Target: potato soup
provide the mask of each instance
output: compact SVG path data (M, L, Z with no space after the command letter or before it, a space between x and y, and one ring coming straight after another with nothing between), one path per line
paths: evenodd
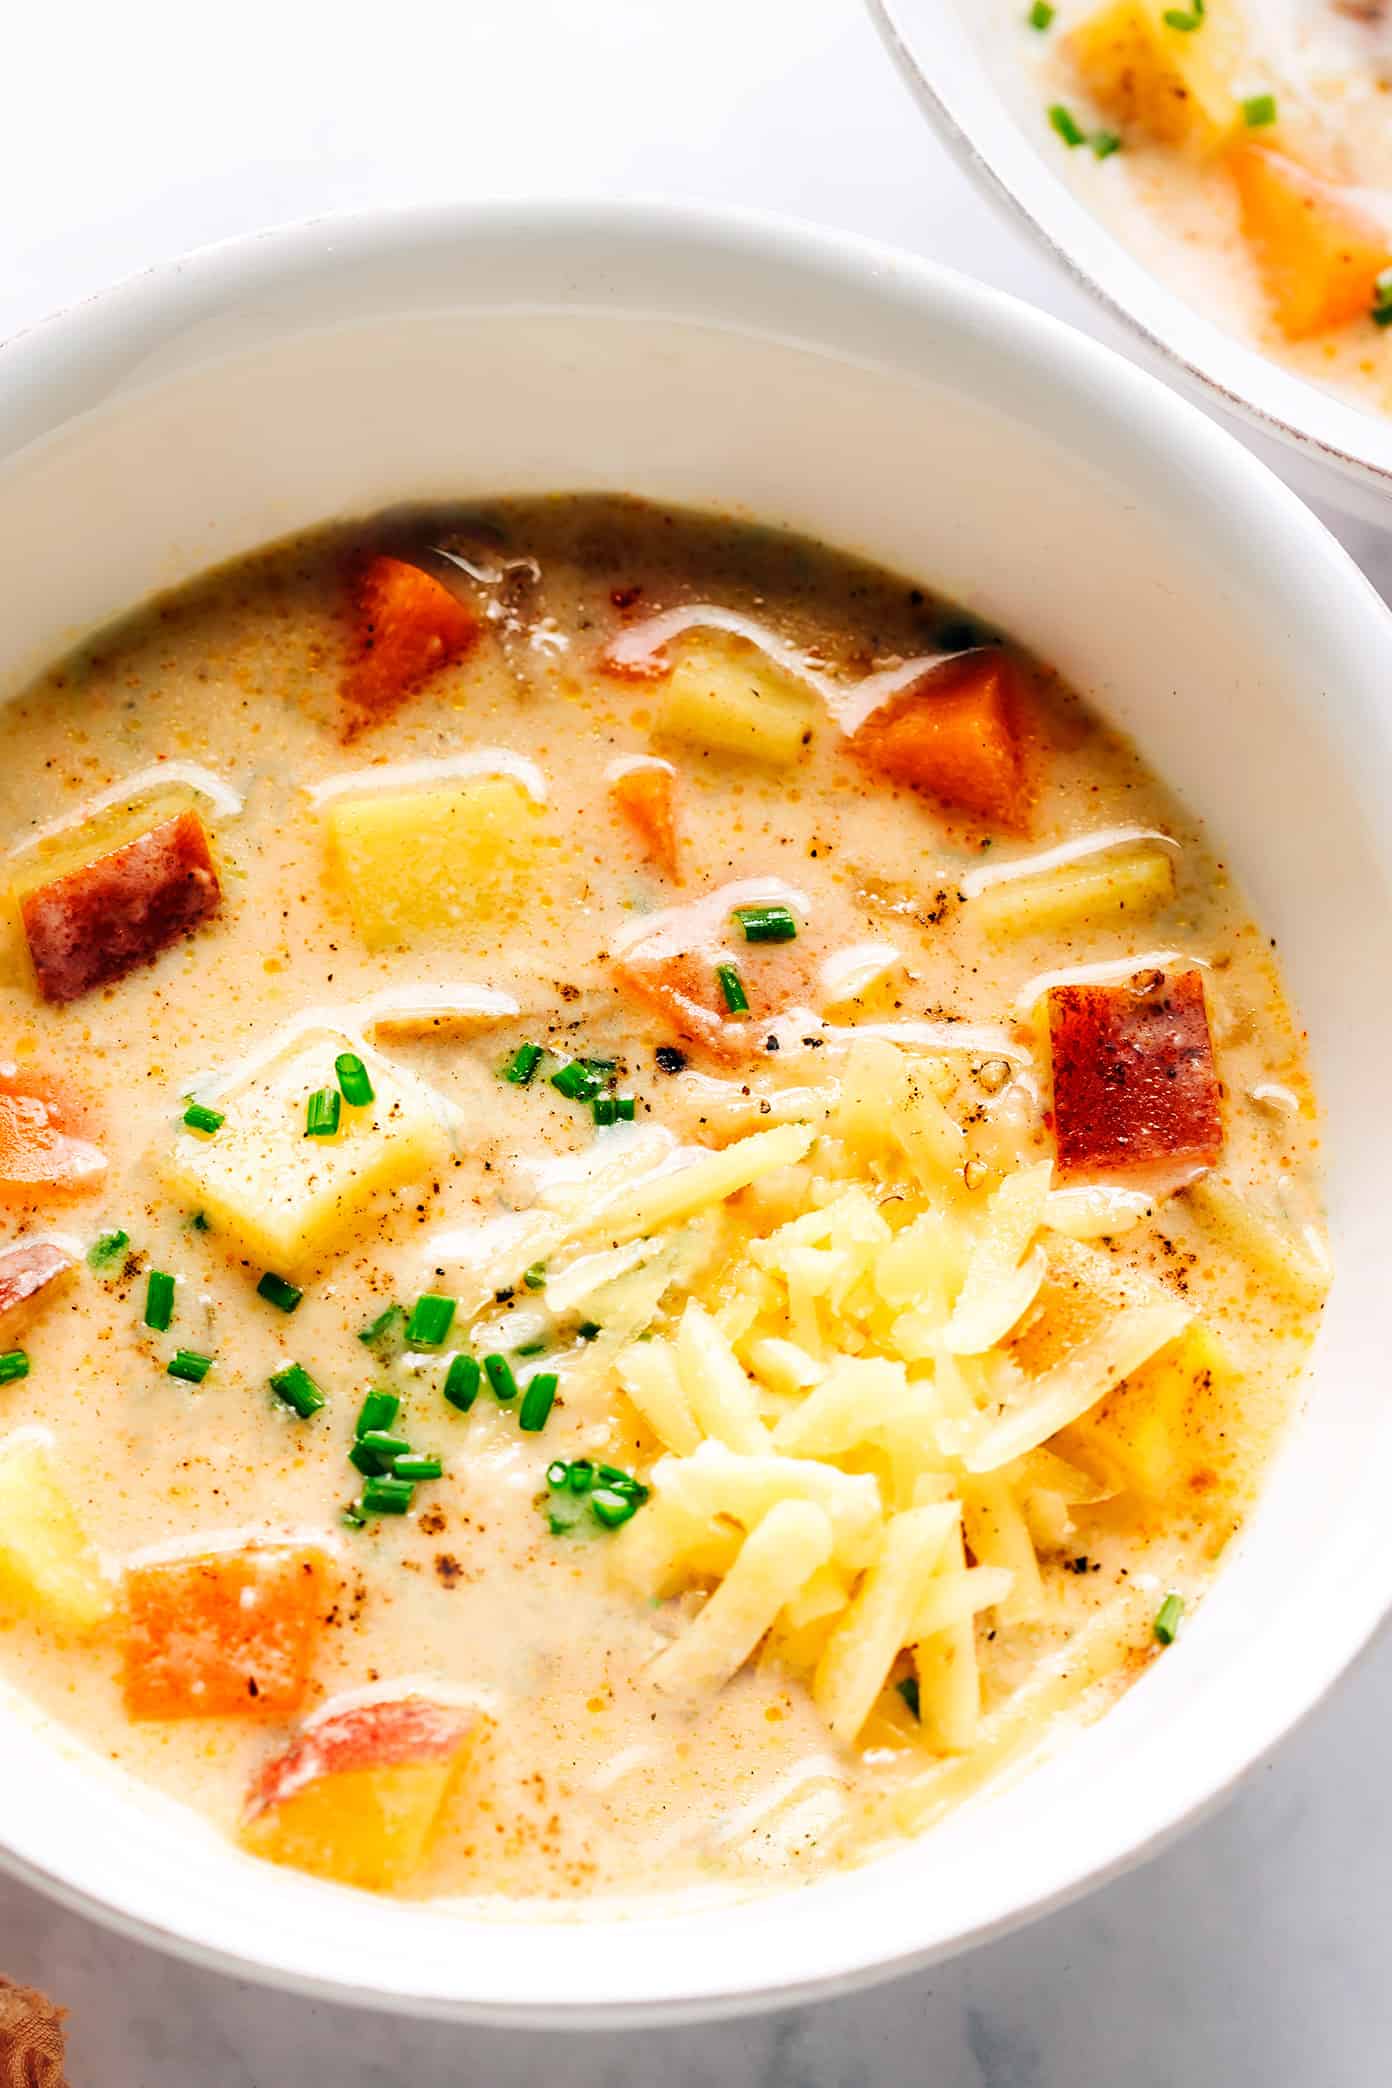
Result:
M377 520L276 547L159 601L66 661L10 705L0 803L10 897L1 1082L0 1672L81 1742L205 1816L255 1855L351 1885L469 1903L751 1890L859 1859L918 1827L1104 1706L1176 1638L1241 1521L1293 1399L1324 1288L1313 1098L1272 952L1207 835L1046 665L915 585L782 534L610 500L564 498Z
M1053 126L1053 144L1073 185L1143 263L1206 316L1295 372L1374 413L1392 412L1392 5L1386 0L1202 0L1175 7L1162 0L1058 0L1058 5L992 0L1000 49L1012 53L1018 79L1010 100L1031 127Z

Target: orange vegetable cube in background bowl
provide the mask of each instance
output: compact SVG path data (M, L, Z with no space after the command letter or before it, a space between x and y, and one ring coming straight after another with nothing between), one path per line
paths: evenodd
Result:
M1289 340L1299 340L1368 316L1374 305L1377 279L1392 263L1392 229L1351 198L1285 154L1265 146L1247 143L1234 150L1228 160L1239 198L1243 233L1252 251L1274 321Z

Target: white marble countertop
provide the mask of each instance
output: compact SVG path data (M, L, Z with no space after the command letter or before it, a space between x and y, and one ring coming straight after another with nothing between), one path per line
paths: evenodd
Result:
M259 225L372 202L539 192L664 195L777 209L877 236L969 269L1113 339L1090 305L983 207L929 136L855 0L437 0L409 9L345 0L245 0L226 12L165 0L69 0L69 5L7 9L0 163L8 264L0 280L0 336L150 261ZM854 1998L729 2025L654 2033L553 2036L421 2026L259 1991L161 1958L0 1879L0 1972L45 1988L69 2008L72 2088L437 2088L460 2081L510 2088L561 2078L578 2088L1090 2088L1385 2088L1392 2075L1392 1989L1384 1959L1392 1921L1392 1815L1378 1787L1392 1716L1392 1640L1388 1640L1219 1815L1132 1877L1011 1938L920 1976ZM1392 595L1392 541L1347 529L1345 540Z

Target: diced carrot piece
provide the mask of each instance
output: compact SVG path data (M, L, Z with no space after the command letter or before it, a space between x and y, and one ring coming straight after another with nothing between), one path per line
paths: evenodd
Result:
M763 1050L768 1022L807 995L811 968L797 945L763 946L747 957L728 952L714 939L686 949L672 949L664 938L655 938L652 946L639 942L614 963L618 983L657 1011L678 1038L730 1062ZM747 1013L736 1016L729 1010L718 969L731 963L750 1006Z
M1056 986L1047 995L1053 1071L1053 1114L1060 1178L1119 1174L1164 1165L1212 1165L1223 1144L1219 1094L1201 974L1193 969L1140 984Z
M20 1242L0 1252L0 1325L7 1333L38 1299L76 1266L76 1258L70 1251L51 1241Z
M196 812L186 809L118 848L27 892L20 901L20 914L40 994L49 1001L64 1003L98 986L115 981L185 935L216 911L220 896L219 881L203 824Z
M1374 305L1376 280L1392 263L1392 232L1346 193L1313 175L1302 164L1269 147L1250 143L1236 147L1227 160L1237 187L1244 235L1252 251L1274 320L1288 339L1298 340L1368 317Z
M261 1857L336 1881L374 1890L390 1890L402 1884L419 1865L477 1721L471 1710L406 1696L327 1713L308 1724L286 1750L268 1762L253 1787L241 1833L242 1844Z
M675 773L670 764L658 759L638 758L625 766L610 778L610 794L639 837L645 852L664 873L675 880L679 876L678 849L675 815Z
M354 598L356 652L344 679L343 693L352 713L345 736L351 736L391 714L433 674L462 658L479 638L483 624L473 609L427 572L394 557L381 555L370 558L357 575Z
M1020 728L1019 674L1009 656L996 648L981 648L933 668L919 681L869 715L851 737L851 750L878 772L930 796L949 809L965 812L1011 832L1025 832L1029 820L1029 794Z
M95 1189L105 1177L107 1162L101 1149L82 1135L86 1121L80 1104L59 1084L44 1076L21 1073L13 1063L0 1063L0 1201L18 1202L49 1194L73 1194Z
M169 1718L210 1715L287 1716L301 1707L335 1580L333 1564L322 1550L309 1546L260 1543L130 1568L125 1579L128 1621L124 1652L124 1695L131 1718Z

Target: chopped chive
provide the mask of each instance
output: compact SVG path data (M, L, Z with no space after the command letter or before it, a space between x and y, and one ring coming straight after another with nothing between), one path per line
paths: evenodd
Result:
M516 1355L520 1357L533 1357L545 1353L549 1344L545 1338L539 1338L532 1341L519 1345L515 1351Z
M345 1505L340 1514L340 1521L346 1527L359 1529L365 1526L367 1518L359 1502L354 1501Z
M388 1469L374 1451L365 1447L360 1440L352 1445L347 1454L350 1463L361 1473L366 1476L378 1476Z
M512 1084L524 1086L530 1083L544 1054L541 1046L528 1042L518 1047L511 1058L500 1070L500 1077Z
M28 1376L30 1369L30 1360L27 1352L21 1348L0 1354L0 1383L9 1383Z
M89 1268L96 1272L107 1270L124 1258L130 1243L128 1233L119 1229L102 1233L89 1249L86 1258Z
M216 1133L225 1121L225 1114L191 1100L186 1108L182 1120L186 1127L210 1135Z
M920 1685L917 1677L909 1676L897 1681L895 1687L911 1714L916 1720L920 1718Z
M615 1528L632 1518L640 1504L635 1498L621 1494L610 1488L598 1488L591 1496L590 1503L593 1514L607 1528Z
M604 1078L581 1060L569 1060L551 1076L551 1085L569 1100L588 1102L602 1090Z
M442 1475L443 1468L441 1460L436 1456L408 1454L398 1456L392 1468L395 1477L415 1483L437 1479Z
M782 904L740 906L733 910L733 918L741 924L746 942L753 943L781 943L796 939L798 932L797 921L790 909Z
M523 1394L518 1414L518 1427L525 1432L539 1432L544 1429L554 1403L558 1382L555 1373L539 1373L530 1380Z
M610 1095L597 1095L591 1101L594 1122L597 1128L613 1126L618 1120L618 1109L617 1098Z
M292 1408L300 1418L307 1419L326 1404L325 1396L301 1364L295 1363L273 1374L269 1380L270 1387L281 1401Z
M257 1294L282 1312L288 1314L296 1310L303 1297L303 1291L276 1274L267 1270L257 1284Z
M548 1466L546 1476L547 1485L553 1490L562 1490L566 1487L570 1468L567 1462L559 1459Z
M170 1273L154 1270L148 1275L144 1313L144 1325L156 1331L167 1331L172 1319L175 1299L175 1279Z
M1392 267L1383 270L1375 280L1373 305L1371 315L1376 324L1383 327L1392 326Z
M412 1481L390 1475L367 1477L361 1497L362 1509L369 1514L405 1514L410 1506L413 1493Z
M525 1270L523 1279L525 1287L533 1291L543 1289L547 1280L546 1263L538 1262L531 1265Z
M1167 1595L1155 1617L1153 1626L1154 1636L1163 1646L1174 1643L1184 1606L1183 1599L1176 1593L1172 1592Z
M1029 26L1042 33L1050 28L1055 17L1056 9L1048 0L1034 0L1026 18Z
M447 1402L462 1412L468 1412L477 1398L481 1380L480 1364L473 1356L461 1353L454 1356L449 1366L443 1385L443 1393Z
M579 1459L571 1462L566 1468L566 1484L569 1491L575 1494L586 1494L594 1487L597 1474L593 1462L588 1459Z
M629 1095L622 1095L615 1098L616 1104L617 1120L621 1122L631 1122L635 1120L636 1114L636 1097Z
M196 1211L188 1221L192 1229L199 1232L207 1232L211 1230L210 1222L202 1211Z
M425 1293L416 1301L406 1329L407 1343L428 1347L440 1346L446 1340L456 1313L456 1299L441 1294Z
M198 1384L204 1380L213 1366L213 1359L201 1353L179 1348L167 1366L167 1373L175 1378Z
M388 1429L396 1418L400 1405L399 1396L383 1388L370 1390L365 1397L355 1424L355 1436L361 1439L366 1433Z
M398 1458L409 1454L410 1444L403 1438L394 1436L384 1429L370 1429L360 1433L348 1454L350 1462L366 1476L373 1476L392 1471Z
M306 1113L305 1137L333 1137L339 1129L341 1113L341 1098L338 1089L325 1087L315 1091L308 1098Z
M1068 109L1063 104L1054 104L1048 110L1048 120L1055 132L1070 149L1083 145L1086 135Z
M1263 93L1244 99L1241 104L1244 123L1249 128L1267 127L1276 123L1278 112L1276 97L1270 93Z
M597 1467L597 1476L603 1484L625 1494L635 1495L641 1500L646 1500L648 1491L634 1475L624 1470L604 1464Z
M727 1011L732 1015L741 1015L749 1012L749 1003L739 973L733 965L723 964L716 967L716 974Z
M1202 5L1196 5L1191 9L1171 8L1164 11L1161 19L1167 27L1182 33L1193 33L1199 29L1204 18Z
M401 1304L394 1303L389 1305L370 1323L359 1331L358 1338L382 1363L390 1362L400 1354L404 1345L406 1314Z
M600 1324L587 1319L579 1324L576 1331L579 1338L587 1343L596 1339L602 1330Z
M483 1368L496 1398L501 1401L509 1401L517 1396L518 1386L510 1364L504 1355L493 1353L483 1357Z
M348 1052L337 1055L335 1059L335 1071L343 1099L353 1107L363 1107L375 1100L375 1092L365 1064L357 1054Z
M1123 141L1118 133L1105 130L1099 130L1091 134L1089 141L1094 156L1100 160L1104 159L1121 150Z

